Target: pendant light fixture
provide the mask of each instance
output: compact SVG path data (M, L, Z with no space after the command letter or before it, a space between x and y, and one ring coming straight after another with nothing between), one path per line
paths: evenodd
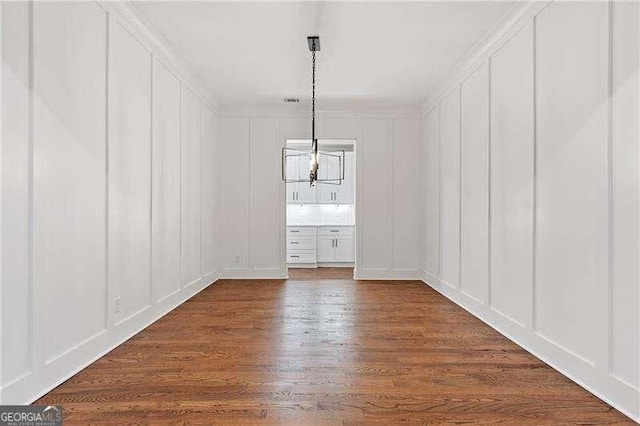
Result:
M310 185L313 186L318 179L319 159L318 146L318 142L315 136L315 92L316 70L316 51L320 51L320 42L318 36L309 36L307 39L310 51L312 52L312 127L311 131L312 137L312 143L310 167L309 177Z
M315 90L316 86L316 52L320 51L320 43L319 36L308 36L307 39L309 49L312 55L312 87L311 110L311 152L285 147L282 150L282 179L287 183L297 183L308 182L312 188L317 183L340 185L344 179L345 161L345 151L337 151L322 153L319 150L318 140L316 137ZM321 153L327 164L331 163L338 166L333 168L336 174L335 176L329 176L329 170L325 170L325 176L320 176L319 172L321 160ZM302 164L301 160L308 157L310 160L308 177L301 177L301 168ZM297 176L290 176L288 164L296 164Z

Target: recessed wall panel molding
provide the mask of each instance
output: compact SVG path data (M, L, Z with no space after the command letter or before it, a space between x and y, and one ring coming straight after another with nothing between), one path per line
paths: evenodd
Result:
M203 111L202 172L202 259L202 274L208 281L216 269L216 212L217 207L215 197L215 190L218 168L218 160L216 159L215 146L218 142L218 117L208 106L204 106Z
M440 250L439 246L440 202L440 122L439 107L437 106L425 115L423 131L426 137L427 165L427 169L422 172L426 175L426 190L427 194L426 201L426 217L427 221L426 230L427 231L426 240L427 273L432 280L439 276L439 260Z
M534 65L533 60L533 26L530 22L491 57L491 166L491 240L491 308L521 325L531 326L532 314L533 256L534 151L533 106Z
M226 278L280 278L286 274L286 258L285 235L286 218L283 201L285 188L281 181L280 147L289 139L308 139L310 135L310 119L275 108L271 109L262 107L257 113L255 108L232 108L220 116L221 132L218 156L222 160L218 190L220 194L219 235L222 275ZM356 267L355 274L358 279L415 279L423 272L418 265L420 257L420 233L415 232L419 222L421 176L418 163L420 147L421 123L415 113L396 113L382 119L377 113L374 117L363 118L364 112L326 112L321 115L320 127L326 136L338 139L355 139L357 216L356 221ZM274 188L273 181L267 176L277 176L278 186Z
M57 3L38 2L33 4L33 220L33 312L36 330L34 349L38 368L60 359L106 329L106 167L106 76L107 64L106 13L94 3Z
M340 117L332 117L321 114L318 121L318 133L320 138L358 139L360 135L360 119L356 118Z
M159 61L154 60L153 67L153 143L152 152L153 156L152 167L153 176L152 185L152 277L154 301L158 301L179 290L181 279L181 257L180 240L181 224L180 220L181 172L180 156L181 148L181 81Z
M31 328L29 266L30 260L30 169L29 112L30 105L29 94L29 44L30 12L28 2L2 2L0 6L2 21L0 25L2 44L2 61L1 82L2 104L1 108L0 165L2 186L0 208L2 244L1 291L0 321L2 341L0 359L0 388L29 373L31 368L32 342Z
M181 159L182 181L181 192L182 196L181 221L181 236L182 285L187 286L197 283L202 276L202 140L202 101L183 83L182 90L182 128Z
M420 198L419 186L414 183L419 182L419 155L418 146L421 139L421 122L417 119L407 119L393 119L393 214L392 229L393 239L392 243L393 255L393 261L392 268L399 273L405 273L409 278L412 273L414 277L418 277L419 253L419 236L416 231L419 227Z
M151 222L151 55L138 41L117 22L112 20L110 27L109 100L109 284L115 298L116 323L126 320L151 304Z
M640 4L636 2L613 2L613 10L612 101L612 206L611 228L613 245L611 295L611 370L615 377L640 390L640 298L639 251L640 220L638 183L640 179L639 143L640 139ZM640 395L637 402L640 406Z
M489 44L478 48L482 55L471 58L435 93L454 93L444 97L438 96L426 110L430 115L440 106L440 172L436 178L427 172L426 192L439 178L441 208L439 230L442 257L451 252L452 222L448 219L455 215L453 190L455 146L446 142L455 139L455 96L459 83L462 87L462 119L457 121L462 130L462 285L460 289L448 285L456 269L441 258L438 278L425 270L424 278L428 284L634 420L640 421L640 311L639 260L640 132L640 45L640 6L634 2L537 2L517 19L507 24ZM482 274L466 274L468 256L486 257L480 245L473 250L466 244L470 239L480 241L481 229L467 229L470 220L475 224L480 218L466 208L472 206L480 178L477 159L489 157L489 303L485 303L466 279ZM485 112L468 99L481 63L489 67L489 141L486 154L474 150L485 127L474 119ZM437 236L426 227L427 255ZM425 137L429 158L436 151L431 145L436 136ZM425 133L433 127L425 118ZM468 179L475 170L478 180ZM475 88L486 92L480 83Z
M554 3L536 17L536 178L536 216L535 327L538 332L561 347L590 362L595 361L594 331L600 318L593 314L602 293L600 288L608 283L608 132L607 128L608 64L608 5L604 3L581 3L579 8L570 3Z
M310 139L311 119L304 117L305 118L297 117L283 117L281 120L281 132L283 140L290 139Z
M372 270L376 273L384 276L391 267L392 248L389 243L391 238L392 214L392 205L391 200L393 188L393 146L391 142L392 130L392 119L362 119L362 144L364 144L364 155L357 157L357 167L361 169L362 176L368 177L361 183L358 209L362 209L366 214L361 215L361 222L356 225L361 226L362 238L362 246L356 250L362 250L362 264L357 266L359 274Z
M461 290L482 303L487 303L489 295L489 68L485 62L461 84L461 246L460 260L461 264Z
M242 117L221 117L220 122L220 148L218 154L220 160L220 219L218 223L218 233L220 240L220 263L225 270L247 270L249 266L249 159L249 119Z
M251 119L250 128L249 154L250 160L250 226L249 233L251 237L250 252L250 267L254 270L271 270L284 276L283 254L281 249L284 234L276 224L280 224L284 209L283 195L281 190L282 184L280 167L273 167L280 162L280 120L276 117L256 117Z
M181 162L181 86L189 73L172 61L170 51L124 7L102 2L3 2L0 13L2 37L2 138L0 142L2 169L2 306L0 310L2 325L0 404L29 404L207 286L201 283L180 290ZM200 257L203 249L198 238L192 258L198 260L197 275L201 276ZM199 139L191 162L201 164L209 153L200 154ZM202 136L202 113L198 100L196 134ZM187 184L196 189L200 203L201 177L199 167L197 180ZM198 231L190 233L200 239L200 209L196 210ZM214 267L207 284L218 278Z
M440 260L440 279L446 284L454 288L459 288L460 268L460 91L458 86L440 103Z

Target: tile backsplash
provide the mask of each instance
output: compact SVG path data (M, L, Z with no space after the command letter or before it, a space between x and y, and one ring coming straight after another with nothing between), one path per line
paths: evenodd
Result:
M292 226L317 225L341 225L348 226L355 225L355 210L353 204L342 204L338 205L324 204L304 204L300 205L292 204L287 204L287 225Z

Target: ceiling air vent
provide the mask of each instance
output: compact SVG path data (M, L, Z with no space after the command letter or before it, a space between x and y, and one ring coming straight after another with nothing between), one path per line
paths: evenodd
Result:
M297 98L285 98L283 99L284 103L298 103L301 101Z

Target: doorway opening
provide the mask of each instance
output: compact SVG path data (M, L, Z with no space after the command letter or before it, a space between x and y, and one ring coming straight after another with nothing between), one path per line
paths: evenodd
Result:
M287 139L285 145L287 149L285 172L289 180L286 184L286 238L287 266L290 277L310 278L353 277L356 255L356 178L355 139L318 139L319 157L318 181L312 186L307 182L311 157L309 149L311 142L307 139Z

